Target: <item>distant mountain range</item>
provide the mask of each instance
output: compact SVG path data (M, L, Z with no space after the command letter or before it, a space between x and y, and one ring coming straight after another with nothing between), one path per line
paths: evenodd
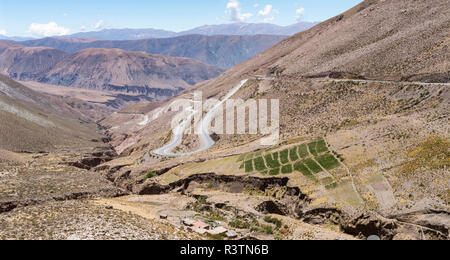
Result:
M72 53L89 48L113 48L122 49L128 51L139 51L151 54L156 54L175 57L182 57L194 59L209 64L222 68L227 69L233 66L251 58L283 40L287 36L275 35L246 35L242 36L230 35L218 35L214 36L196 35L188 35L171 38L149 39L141 40L123 41L95 40L91 38L68 38L66 37L48 38L37 40L21 42L19 43L28 47L51 47L65 52Z
M309 29L318 24L318 22L302 22L287 26L282 26L266 23L238 23L215 25L206 25L185 31L178 32L156 29L105 29L100 31L82 32L63 37L78 38L92 38L104 40L137 40L155 38L169 38L186 35L197 34L210 36L219 35L256 35L260 34L267 35L279 35L290 36L302 31ZM33 38L27 37L12 37L0 36L0 39L4 40L21 41L34 40Z
M189 30L177 33L177 32L153 29L107 29L100 31L79 33L71 35L68 37L83 38L94 38L108 40L134 40L154 38L169 38L178 36L191 35L195 34L211 36L218 35L256 35L260 34L267 35L280 35L289 36L305 30L309 29L318 24L317 22L303 22L287 26L281 26L265 23L239 23L215 25L206 25Z
M290 36L295 34L309 29L320 23L316 22L301 22L299 23L287 26L280 26L272 24L264 23L239 23L216 25L207 25L190 30L179 33L179 35L199 34L212 36L213 35L256 35L260 34L269 35L279 35Z
M0 35L0 40L18 41L23 41L32 40L35 38L27 37L10 37L2 35Z

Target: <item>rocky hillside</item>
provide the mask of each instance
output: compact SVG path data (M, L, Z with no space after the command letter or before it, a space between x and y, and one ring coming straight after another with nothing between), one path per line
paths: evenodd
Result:
M366 0L348 11L326 21L309 30L300 33L281 42L260 55L235 67L215 81L208 84L210 89L233 78L236 83L247 75L257 74L262 75L266 74L305 77L312 77L329 76L335 78L356 78L443 82L449 82L449 44L450 6L447 0L437 0L430 2L418 1Z
M88 48L117 48L129 51L140 51L160 55L189 58L193 59L222 68L229 68L251 58L286 38L285 36L271 35L237 36L228 36L222 35L214 36L192 35L186 35L172 38L158 39L151 39L128 41L104 41L88 39L58 38L47 38L45 39L21 42L24 46L35 47L42 46L55 48L63 51L73 53Z
M47 72L51 70L54 66L69 54L52 48L44 47L22 47L18 46L4 49L0 55L0 73L8 75L13 78L26 81L41 81Z
M158 55L151 55L141 52L129 52L117 49L86 49L69 56L56 64L45 76L42 82L58 85L84 88L109 90L158 96L172 96L181 90L202 81L210 79L220 74L222 70L213 66L185 58L166 57Z
M236 66L211 81L200 83L176 98L191 98L191 92L198 89L207 97L222 98L242 80L249 79L232 97L236 99L278 99L280 103L280 141L274 146L263 146L260 142L266 135L211 135L215 142L209 150L180 158L159 156L159 149L171 143L173 134L169 125L174 113L164 113L172 102L161 103L159 108L140 106L129 108L142 112L148 120L125 114L115 114L100 122L110 130L113 146L122 157L102 166L101 171L118 185L138 195L171 194L194 194L203 196L194 209L212 219L216 216L209 211L221 202L220 208L236 208L254 215L245 219L230 215L228 227L249 227L250 232L261 226L254 220L270 213L283 216L283 221L295 220L318 226L330 225L340 232L364 239L372 235L385 239L448 239L450 227L448 176L450 146L448 116L450 96L448 74L448 29L450 5L448 1L368 0L346 12L307 31L293 36L252 59ZM186 135L176 139L171 151L180 155L201 150L203 140L195 135ZM288 239L299 233L291 226L269 233ZM249 186L244 181L271 181L270 185ZM246 204L257 196L262 196L271 201ZM220 217L227 215L218 209Z
M57 148L73 146L78 147L85 145L92 145L90 140L102 138L96 133L97 127L92 122L106 115L107 111L91 104L87 104L79 100L68 98L61 98L40 94L3 75L0 74L0 145L0 149L3 149L15 152L30 152L51 151ZM95 114L90 113L95 110Z

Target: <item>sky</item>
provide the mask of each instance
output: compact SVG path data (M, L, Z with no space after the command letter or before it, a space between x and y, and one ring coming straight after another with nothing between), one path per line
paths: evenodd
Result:
M301 21L323 21L339 14L363 1L361 0L0 0L0 35L11 36L41 37L71 34L84 31L93 31L114 28L149 28L162 29L179 32L208 24L223 24L237 22L259 23L264 22L286 26Z

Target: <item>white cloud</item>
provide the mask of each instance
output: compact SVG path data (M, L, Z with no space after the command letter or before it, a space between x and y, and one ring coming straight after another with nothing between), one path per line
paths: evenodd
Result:
M54 36L60 36L69 34L70 30L70 29L65 28L58 25L54 22L51 22L47 24L42 24L32 23L29 28L28 32L29 32L36 36L43 36L47 37Z
M275 19L275 15L279 13L280 12L276 9L274 9L272 5L267 5L263 8L265 9L260 10L258 13L259 16L262 17L265 22L270 22L274 20Z
M66 17L68 16L68 13L64 13L63 16Z
M94 26L93 25L94 29L99 29L103 28L105 24L104 24L103 20L98 21Z
M296 10L296 20L299 21L300 21L303 16L305 12L305 8L300 8Z
M259 3L255 3L257 4L254 4L254 8L258 8L259 7Z
M2 29L0 29L0 35L6 36L6 30Z
M86 29L86 26L81 26L80 29L80 31L86 31L87 27Z
M253 16L253 14L249 13L242 13L241 8L240 2L236 0L230 0L227 4L227 11L224 12L229 15L231 21L236 22L243 22Z

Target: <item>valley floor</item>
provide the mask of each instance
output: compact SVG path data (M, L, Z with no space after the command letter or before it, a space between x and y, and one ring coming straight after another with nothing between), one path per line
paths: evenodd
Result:
M365 239L373 234L383 239L449 239L450 217L448 202L448 118L447 112L449 94L446 86L376 82L362 82L347 80L283 80L275 78L251 79L235 94L241 98L276 97L282 99L281 142L273 147L261 147L258 141L262 136L221 136L209 151L185 158L164 158L150 152L170 141L170 136L163 130L164 124L142 122L153 116L150 112L116 113L106 121L112 145L123 150L119 157L108 146L60 150L49 153L17 153L2 151L0 162L0 239L250 239L295 239L328 240ZM197 147L191 144L181 148L188 151ZM197 139L187 137L188 143L195 143Z

